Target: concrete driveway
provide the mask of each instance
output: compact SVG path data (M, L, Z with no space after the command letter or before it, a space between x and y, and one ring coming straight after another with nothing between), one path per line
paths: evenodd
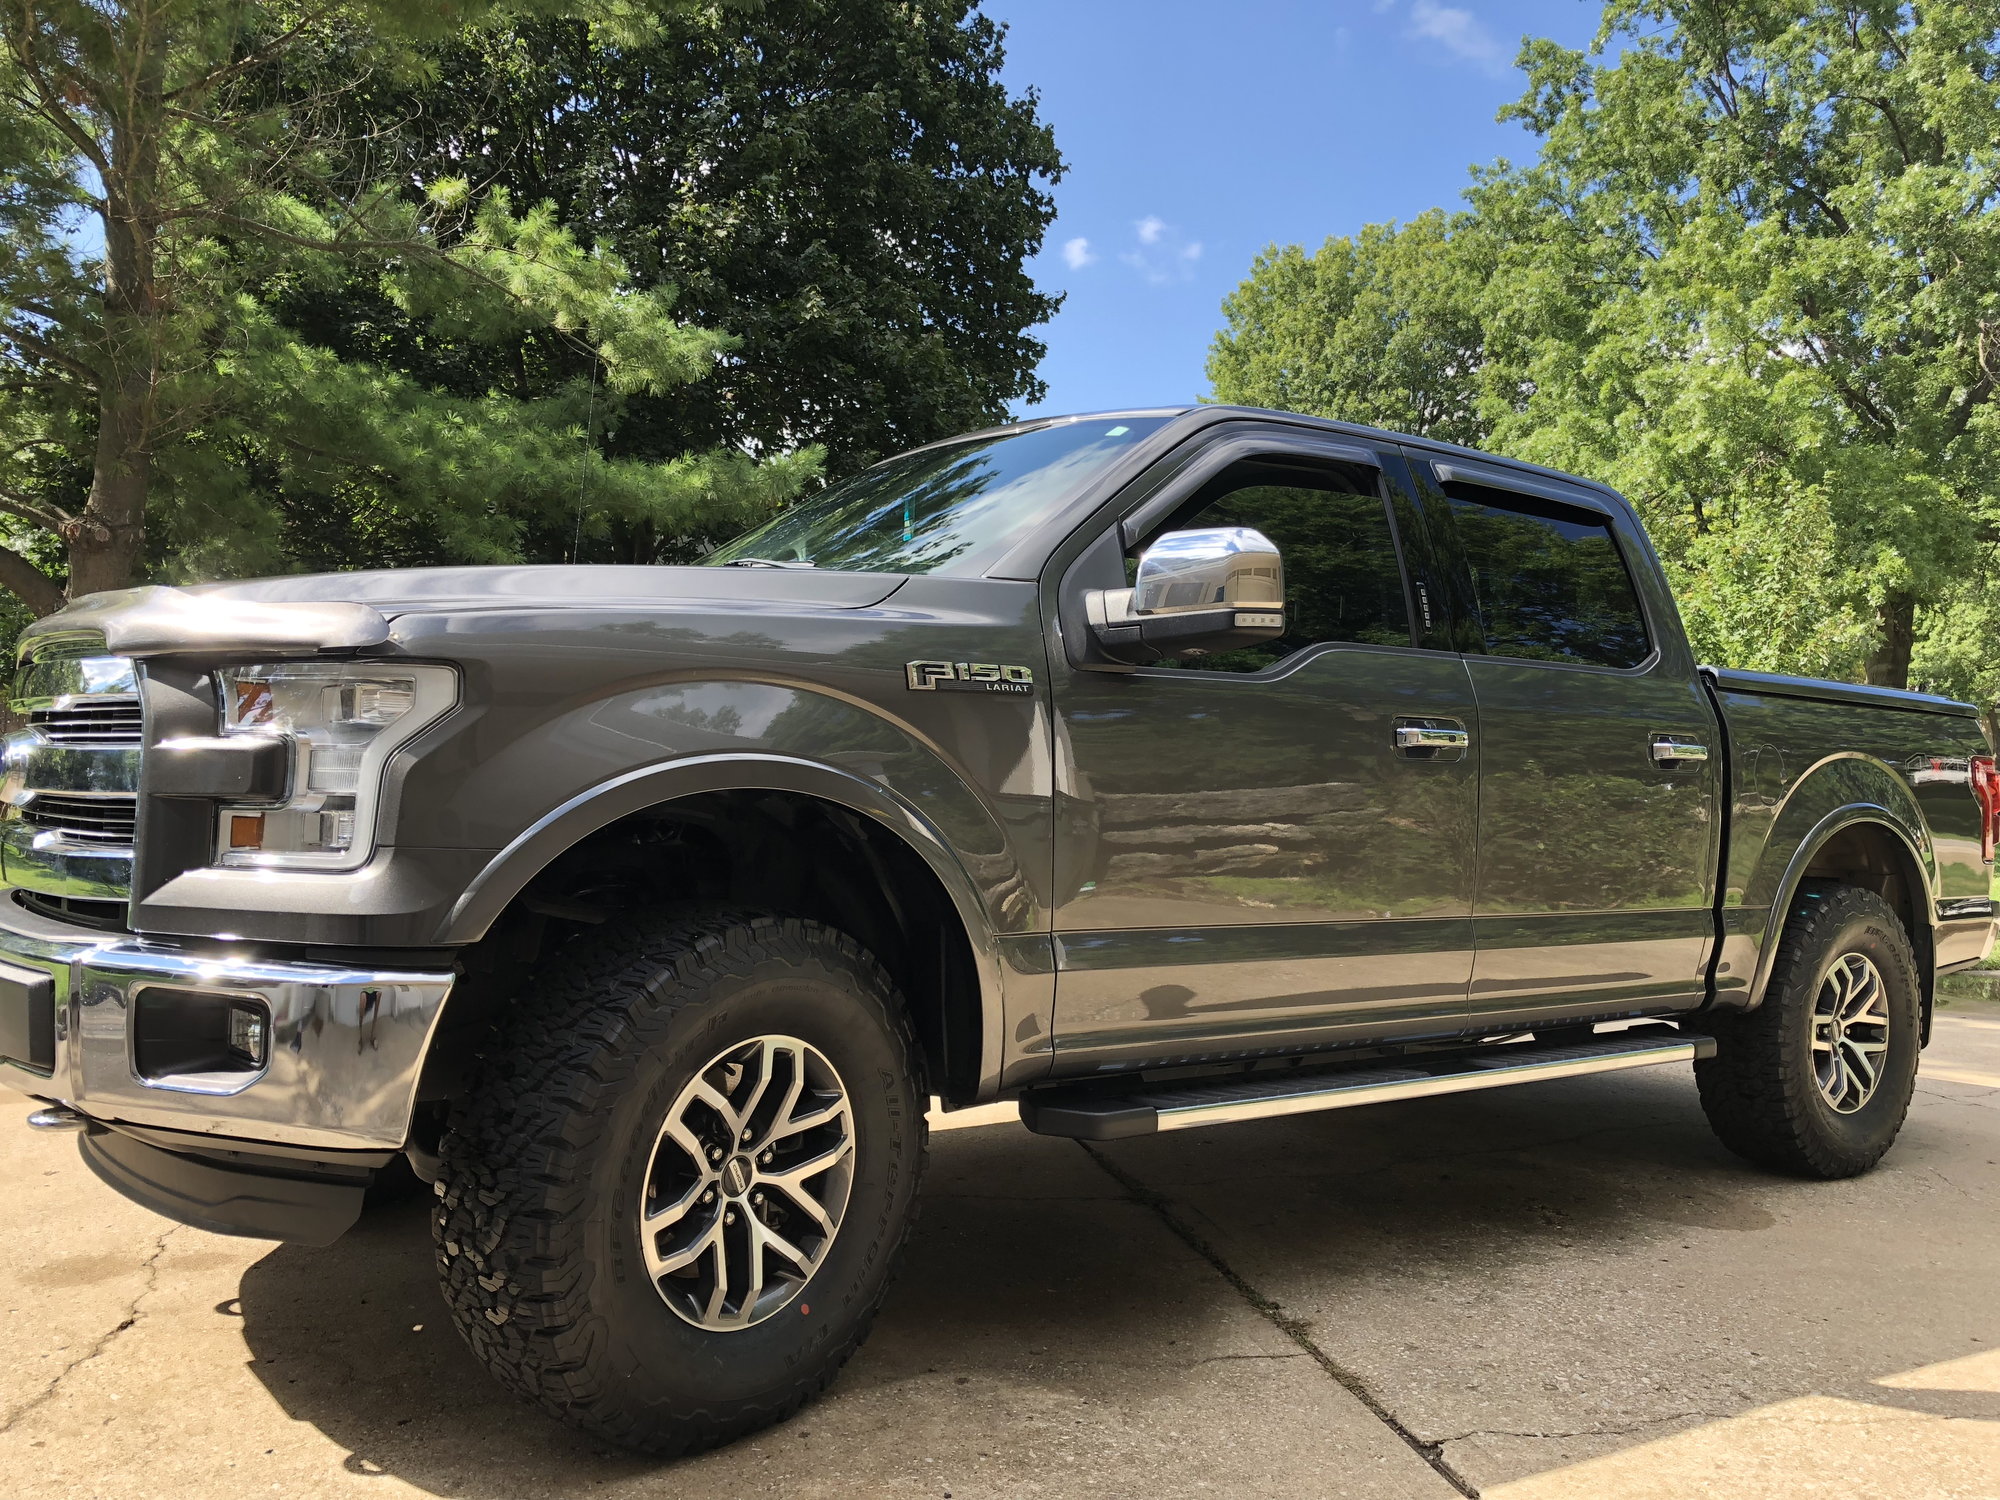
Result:
M1682 1069L1570 1081L1085 1149L1001 1123L939 1132L922 1228L881 1325L829 1397L784 1426L722 1452L668 1466L601 1451L499 1393L461 1348L434 1290L422 1202L378 1212L332 1250L277 1247L167 1226L96 1185L66 1140L9 1129L0 1173L0 1472L11 1497L437 1496L508 1500L539 1496L1452 1497L1997 1497L2000 1479L2000 1007L1959 1002L1941 1015L1906 1134L1880 1170L1855 1182L1810 1185L1754 1172L1712 1142Z

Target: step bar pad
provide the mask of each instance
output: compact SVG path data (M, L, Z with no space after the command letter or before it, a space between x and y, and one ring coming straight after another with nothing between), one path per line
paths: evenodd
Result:
M1036 1133L1085 1140L1110 1140L1176 1130L1690 1061L1715 1054L1713 1037L1653 1026L1605 1035L1590 1042L1550 1045L1527 1041L1408 1056L1368 1065L1253 1076L1218 1081L1117 1088L1060 1086L1028 1091L1019 1100L1022 1123Z

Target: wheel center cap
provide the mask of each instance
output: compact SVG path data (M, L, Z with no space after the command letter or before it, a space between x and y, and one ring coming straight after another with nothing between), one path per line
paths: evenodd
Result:
M748 1190L754 1172L749 1156L739 1155L730 1159L724 1167L721 1176L721 1184L725 1192L732 1196L740 1196Z

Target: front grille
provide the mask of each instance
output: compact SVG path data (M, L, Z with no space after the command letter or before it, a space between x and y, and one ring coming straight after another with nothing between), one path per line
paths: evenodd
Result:
M83 797L41 792L22 808L21 815L24 822L38 829L60 832L70 839L107 845L129 847L134 841L136 817L136 798L125 796Z
M144 753L140 677L133 661L107 653L102 636L76 633L31 638L16 672L9 702L26 724L5 737L7 780L0 812L0 884L34 896L43 914L83 925L100 925L111 912L59 904L74 901L123 907L130 894L141 757Z
M105 698L90 701L71 707L32 710L28 716L28 724L50 743L65 745L106 745L137 746L142 743L142 710L138 701Z

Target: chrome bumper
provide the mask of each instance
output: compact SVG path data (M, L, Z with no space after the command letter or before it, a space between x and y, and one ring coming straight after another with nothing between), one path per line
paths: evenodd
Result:
M71 1107L91 1119L237 1140L333 1150L395 1150L405 1145L422 1063L453 980L453 974L357 968L184 951L121 935L97 936L29 914L0 895L0 961L51 976L55 1011L53 1070L48 1075L14 1062L0 1062L0 1084ZM255 1073L190 1075L154 1080L140 1078L133 1063L132 997L149 988L262 999L270 1014L266 1065Z

